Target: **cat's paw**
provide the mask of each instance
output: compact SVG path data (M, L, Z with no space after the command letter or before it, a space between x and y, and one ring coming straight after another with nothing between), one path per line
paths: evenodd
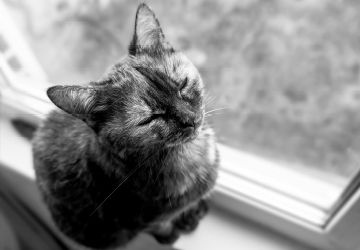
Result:
M208 205L205 200L201 200L198 204L198 205L182 213L174 222L174 224L175 228L181 231L186 233L194 231L197 227L199 223L200 220L205 216L209 209Z
M153 234L154 238L161 244L165 244L170 245L174 244L176 242L180 235L179 235L178 231L174 230L169 234L164 235L160 234Z

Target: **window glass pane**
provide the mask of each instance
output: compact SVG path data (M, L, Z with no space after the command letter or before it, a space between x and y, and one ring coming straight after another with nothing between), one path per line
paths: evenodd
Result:
M207 88L209 118L217 132L219 141L238 150L256 155L318 180L334 186L338 192L336 198L340 196L352 181L360 166L360 76L360 27L358 23L360 16L360 7L357 2L319 1L234 1L207 0L185 1L148 1L157 14L167 37L177 48L184 51L200 70ZM23 0L7 0L6 4L18 26L47 75L49 82L56 84L80 84L99 78L108 67L126 53L128 44L131 38L137 1L125 0L73 1L67 0L30 2ZM7 46L0 38L0 51L6 50ZM16 68L22 67L17 60L10 63Z

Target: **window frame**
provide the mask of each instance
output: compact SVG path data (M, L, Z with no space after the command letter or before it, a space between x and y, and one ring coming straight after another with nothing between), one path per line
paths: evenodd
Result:
M360 189L357 187L338 209L324 226L318 226L310 224L262 204L254 201L244 196L239 195L229 190L230 187L220 181L216 185L213 197L214 203L229 211L234 214L241 216L256 222L277 232L290 237L315 248L320 249L347 249L352 250L360 248L360 239L357 234L360 230ZM220 176L223 172L223 169L220 169Z

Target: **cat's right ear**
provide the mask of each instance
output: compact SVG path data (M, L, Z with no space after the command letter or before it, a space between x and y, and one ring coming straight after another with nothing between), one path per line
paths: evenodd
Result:
M171 45L167 42L160 26L160 24L154 12L144 3L139 5L136 13L135 24L135 28L132 41L129 46L129 55L136 55L139 51L146 50L153 51L165 49L171 50L172 49Z
M97 92L94 88L77 86L54 86L47 89L47 94L50 100L58 107L68 113L74 115L78 117L82 117L92 113L95 109L96 105L96 100Z

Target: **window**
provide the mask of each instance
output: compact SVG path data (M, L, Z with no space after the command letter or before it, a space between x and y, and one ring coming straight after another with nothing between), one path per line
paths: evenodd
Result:
M174 2L162 1L149 1L156 11L168 40L176 47L184 51L201 71L209 94L208 103L210 120L217 132L222 159L222 167L214 199L236 212L253 218L278 230L321 247L332 245L340 237L336 244L347 247L359 243L356 235L348 232L351 225L359 230L360 222L351 222L359 206L358 195L360 159L360 91L359 78L360 66L358 41L360 32L357 22L360 14L360 7L355 2L267 1L224 2L199 0ZM1 90L4 99L14 107L22 106L22 114L30 114L29 119L41 118L51 106L47 103L44 89L51 83L62 84L81 84L97 78L122 55L126 54L133 26L133 13L138 3L131 1L42 1L38 6L22 1L7 0L5 6L0 5L1 23L8 23L0 28L0 84L7 86ZM346 231L346 236L339 237ZM23 98L18 98L19 92Z

